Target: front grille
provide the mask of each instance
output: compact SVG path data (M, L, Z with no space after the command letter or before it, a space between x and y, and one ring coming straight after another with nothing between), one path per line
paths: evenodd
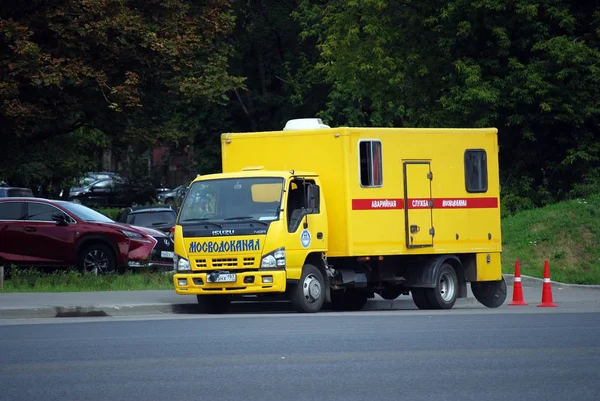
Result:
M256 258L254 257L232 257L228 258L204 258L195 260L195 266L196 270L204 270L230 268L236 269L237 268L255 268L258 266L255 266Z
M170 253L174 252L174 243L169 238L165 237L155 236L157 237L153 237L158 241L151 252L151 259L154 261L172 262L173 260L172 256L162 257L161 253L165 251Z
M160 251L173 251L174 249L174 245L173 241L169 238L168 237L164 237L156 236L157 237L153 237L158 241L154 247L155 250Z
M237 258L222 258L218 259L214 258L211 262L212 267L214 268L233 267L237 267L238 263L238 262Z

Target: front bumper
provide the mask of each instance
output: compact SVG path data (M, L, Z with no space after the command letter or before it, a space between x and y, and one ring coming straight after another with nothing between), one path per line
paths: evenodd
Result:
M128 257L128 266L132 268L138 268L147 267L163 271L174 271L175 269L173 257L174 253L174 245L171 239L167 237L157 235L153 237L157 242L154 244L149 244L145 243L139 247L129 252Z
M129 260L128 263L128 267L133 268L151 268L159 270L168 272L175 271L174 263L167 261L158 261L154 260L146 261L141 261Z
M199 294L203 295L216 294L248 294L271 293L278 293L285 292L286 288L287 275L285 270L278 270L274 271L251 271L241 272L231 271L231 273L236 273L236 282L224 283L207 283L207 273L176 273L173 278L175 290L177 294ZM272 276L272 283L266 283L262 281L264 276ZM185 280L185 285L180 285L180 280ZM247 282L252 279L254 282Z

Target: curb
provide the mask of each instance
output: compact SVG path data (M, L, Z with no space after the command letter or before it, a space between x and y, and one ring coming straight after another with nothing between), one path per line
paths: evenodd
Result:
M600 285L591 285L577 284L563 283L551 280L551 283L559 287L585 289L596 290L600 289ZM521 281L524 286L535 286L542 285L543 279L535 277L525 275L521 275ZM503 274L503 276L508 285L512 285L514 278L514 274Z
M37 307L25 308L0 309L0 319L23 319L46 318L77 317L113 317L170 314L203 314L196 303L172 304L159 303L159 304L119 305L74 306ZM260 305L260 312L272 312L289 313L293 312L288 302L242 302L233 303L231 313L256 313L256 305ZM369 300L362 311L370 311L395 310L400 309L407 310L416 309L411 297L400 297L394 300L385 300L381 299ZM464 306L476 304L476 299L470 298L459 298L455 306ZM322 311L329 311L325 307Z

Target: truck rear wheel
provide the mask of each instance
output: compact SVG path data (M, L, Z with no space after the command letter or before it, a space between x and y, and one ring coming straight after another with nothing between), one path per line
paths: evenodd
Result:
M224 295L197 295L197 299L198 303L203 311L210 314L219 314L227 312L229 308L231 300L230 296Z
M290 291L289 293L290 301L296 311L302 313L315 313L321 309L325 298L325 287L322 273L314 266L310 264L305 264L302 271L302 275L299 282L290 286Z
M501 280L495 281L471 282L471 287L474 297L483 305L489 308L496 308L502 305L505 301L507 297L507 285L503 277Z
M412 288L411 291L412 298L414 302L418 309L432 309L431 304L430 306L426 292L427 288Z
M453 267L449 263L444 263L440 269L435 280L436 286L433 288L426 288L425 292L428 302L432 309L451 309L454 305L456 301L458 293L458 280L457 275Z
M364 291L357 290L353 289L348 289L344 291L342 290L331 291L331 299L332 309L338 311L359 311L364 307L368 300L368 294Z

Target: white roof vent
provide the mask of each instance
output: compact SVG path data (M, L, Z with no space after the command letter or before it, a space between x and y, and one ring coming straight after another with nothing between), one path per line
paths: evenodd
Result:
M288 121L285 126L283 130L301 130L323 128L330 128L330 126L324 124L320 118L303 118L301 119L293 119Z

